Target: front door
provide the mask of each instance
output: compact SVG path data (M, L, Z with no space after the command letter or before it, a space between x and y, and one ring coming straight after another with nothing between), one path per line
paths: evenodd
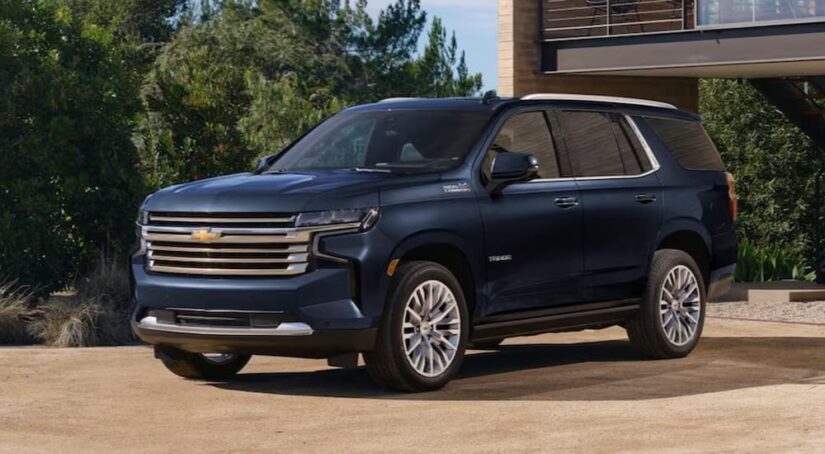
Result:
M482 197L480 204L485 227L487 266L488 315L522 311L575 302L578 288L577 278L582 269L582 208L576 183L571 179L562 179L562 172L547 115L544 111L522 111L514 114L506 120L493 141L482 168L483 176L488 177L493 160L497 154L509 152L531 153L539 159L539 180L510 185L499 194Z

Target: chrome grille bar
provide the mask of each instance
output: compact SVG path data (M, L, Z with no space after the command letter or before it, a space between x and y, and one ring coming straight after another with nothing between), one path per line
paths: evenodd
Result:
M308 266L307 262L302 264L291 264L285 268L259 269L244 269L222 268L194 268L179 266L152 265L148 266L151 271L162 273L213 276L280 276L301 274L305 273Z
M236 218L214 217L192 217L172 216L150 215L150 222L188 223L189 224L198 223L206 225L223 224L242 224L249 223L253 224L266 223L274 223L293 224L296 218L295 216L285 217L252 217L248 218L240 217Z
M152 251L183 252L219 253L239 253L262 254L297 253L308 252L308 245L304 244L294 244L279 248L247 248L225 247L189 247L164 245L163 243L152 243Z
M298 254L290 255L285 258L223 258L197 257L162 255L155 254L154 251L149 251L147 257L152 260L164 262L178 262L201 263L230 263L234 264L239 263L257 263L303 263L308 261L308 254Z

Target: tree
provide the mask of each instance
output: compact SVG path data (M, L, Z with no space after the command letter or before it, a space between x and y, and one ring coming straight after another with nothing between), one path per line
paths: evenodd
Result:
M140 176L136 173L137 155L130 139L134 115L140 108L138 93L140 80L110 31L101 26L81 22L66 3L0 0L0 89L0 260L0 273L45 290L62 285L87 266L100 249L111 248L123 250L132 242L134 209L143 190Z
M136 141L141 151L144 171L153 187L248 169L258 156L275 153L321 119L345 106L396 96L454 96L475 94L481 87L481 75L469 75L462 55L459 59L456 40L446 41L446 31L439 19L434 19L429 43L420 57L416 56L417 43L427 19L417 0L396 0L373 20L366 12L366 0L359 0L354 5L338 0L262 0L258 2L227 1L201 21L185 22L170 44L164 48L148 78L143 94L147 112L141 119Z
M730 171L736 176L739 199L739 214L737 225L740 235L754 245L790 248L812 258L825 246L825 225L823 221L823 174L825 170L825 151L818 148L798 129L746 82L729 80L703 80L701 86L701 109L706 125Z

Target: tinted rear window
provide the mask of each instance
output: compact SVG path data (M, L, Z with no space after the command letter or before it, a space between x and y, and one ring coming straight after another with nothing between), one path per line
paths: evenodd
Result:
M700 122L659 118L646 118L681 166L690 170L715 171L724 171L725 167L714 144Z

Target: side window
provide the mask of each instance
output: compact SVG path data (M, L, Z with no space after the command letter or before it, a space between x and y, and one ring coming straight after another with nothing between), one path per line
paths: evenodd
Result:
M659 118L647 118L647 122L650 124L681 166L690 170L724 171L725 167L715 146L700 122Z
M588 111L562 111L557 114L564 133L564 138L574 177L598 177L639 175L651 169L652 165L644 152L636 134L621 115Z
M612 114L610 115L613 125L613 131L617 141L625 167L626 175L636 175L650 171L653 167L651 162L642 145L637 134L631 127L622 115Z
M556 151L547 121L544 112L538 111L517 114L506 121L494 140L488 153L483 167L485 176L489 180L489 174L495 154L507 152L516 152L533 154L539 161L539 178L559 178L560 174L556 155Z

